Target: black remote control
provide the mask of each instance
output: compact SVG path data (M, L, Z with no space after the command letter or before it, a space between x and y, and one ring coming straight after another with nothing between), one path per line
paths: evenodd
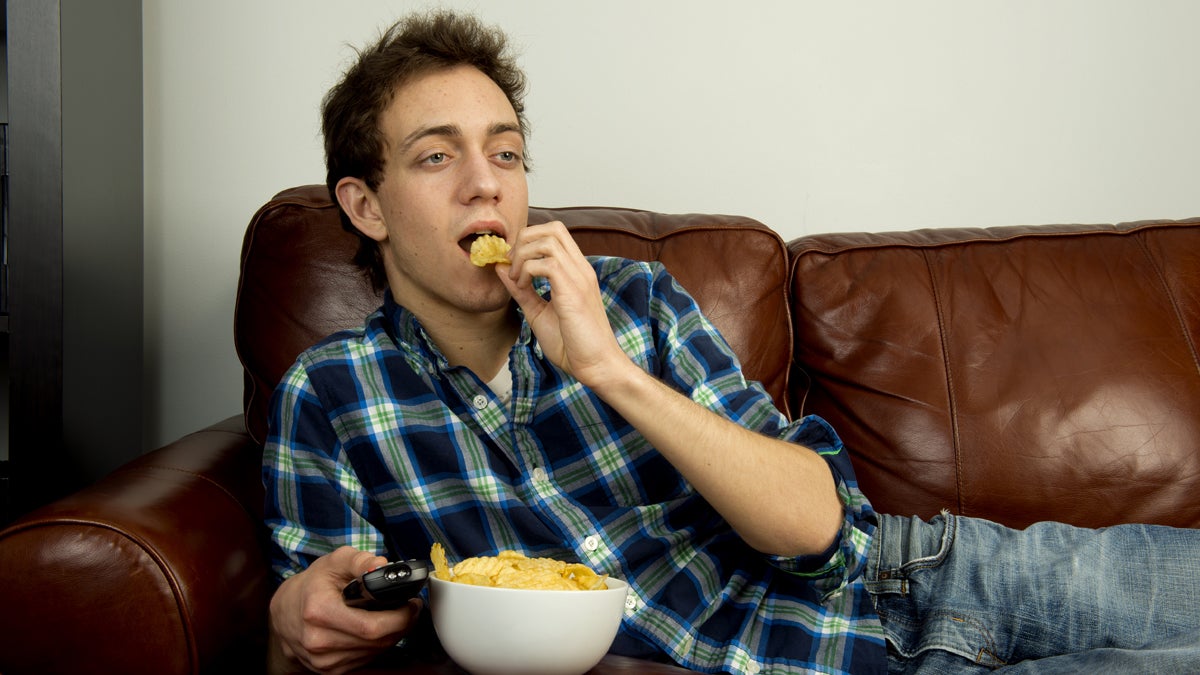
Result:
M372 610L389 609L401 606L420 592L427 582L431 564L427 562L414 560L390 563L370 571L349 583L343 590L343 597L348 605Z

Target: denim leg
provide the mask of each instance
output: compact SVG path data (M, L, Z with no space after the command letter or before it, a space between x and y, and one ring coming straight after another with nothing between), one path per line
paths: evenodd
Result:
M1166 674L1177 675L1200 673L1200 631L1194 631L1189 634L1182 634L1170 639L1145 645L1136 649L1101 648L1075 653L1023 661L995 671L1004 675L1093 675L1117 674L1124 675Z
M1090 531L1058 523L1040 523L1018 531L986 521L943 515L929 521L881 515L864 578L875 602L893 657L893 672L965 672L1010 667L1013 672L1108 672L1095 664L1128 663L1127 669L1150 672L1188 672L1200 666L1200 531L1133 524Z

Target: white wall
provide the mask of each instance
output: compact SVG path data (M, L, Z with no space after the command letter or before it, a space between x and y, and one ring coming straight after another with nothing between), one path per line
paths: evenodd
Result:
M949 0L830 2L779 0L759 2L610 0L585 4L542 0L444 3L471 9L505 28L520 47L532 86L527 104L533 128L531 200L540 206L615 205L674 212L722 212L754 216L791 238L808 232L1178 218L1199 215L1200 79L1194 40L1200 4L1189 0ZM241 410L241 372L232 345L232 316L241 237L254 209L283 187L323 181L318 102L353 54L348 45L363 44L394 18L423 3L375 0L144 0L147 346L149 443L154 446Z

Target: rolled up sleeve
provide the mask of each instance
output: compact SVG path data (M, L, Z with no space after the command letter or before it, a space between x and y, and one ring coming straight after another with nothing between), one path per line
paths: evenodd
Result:
M827 596L841 589L861 575L866 565L869 545L877 524L875 512L859 488L848 453L834 429L822 418L810 415L790 425L782 438L813 450L827 462L834 478L836 491L843 508L843 518L838 536L828 549L821 554L792 557L768 556L771 564L785 572L809 578Z

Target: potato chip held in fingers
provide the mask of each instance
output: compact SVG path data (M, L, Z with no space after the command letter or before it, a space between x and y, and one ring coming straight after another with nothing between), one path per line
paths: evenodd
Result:
M507 254L510 249L509 244L503 239L497 236L489 234L485 234L478 237L470 244L470 260L476 266L483 267L489 264L510 264Z

